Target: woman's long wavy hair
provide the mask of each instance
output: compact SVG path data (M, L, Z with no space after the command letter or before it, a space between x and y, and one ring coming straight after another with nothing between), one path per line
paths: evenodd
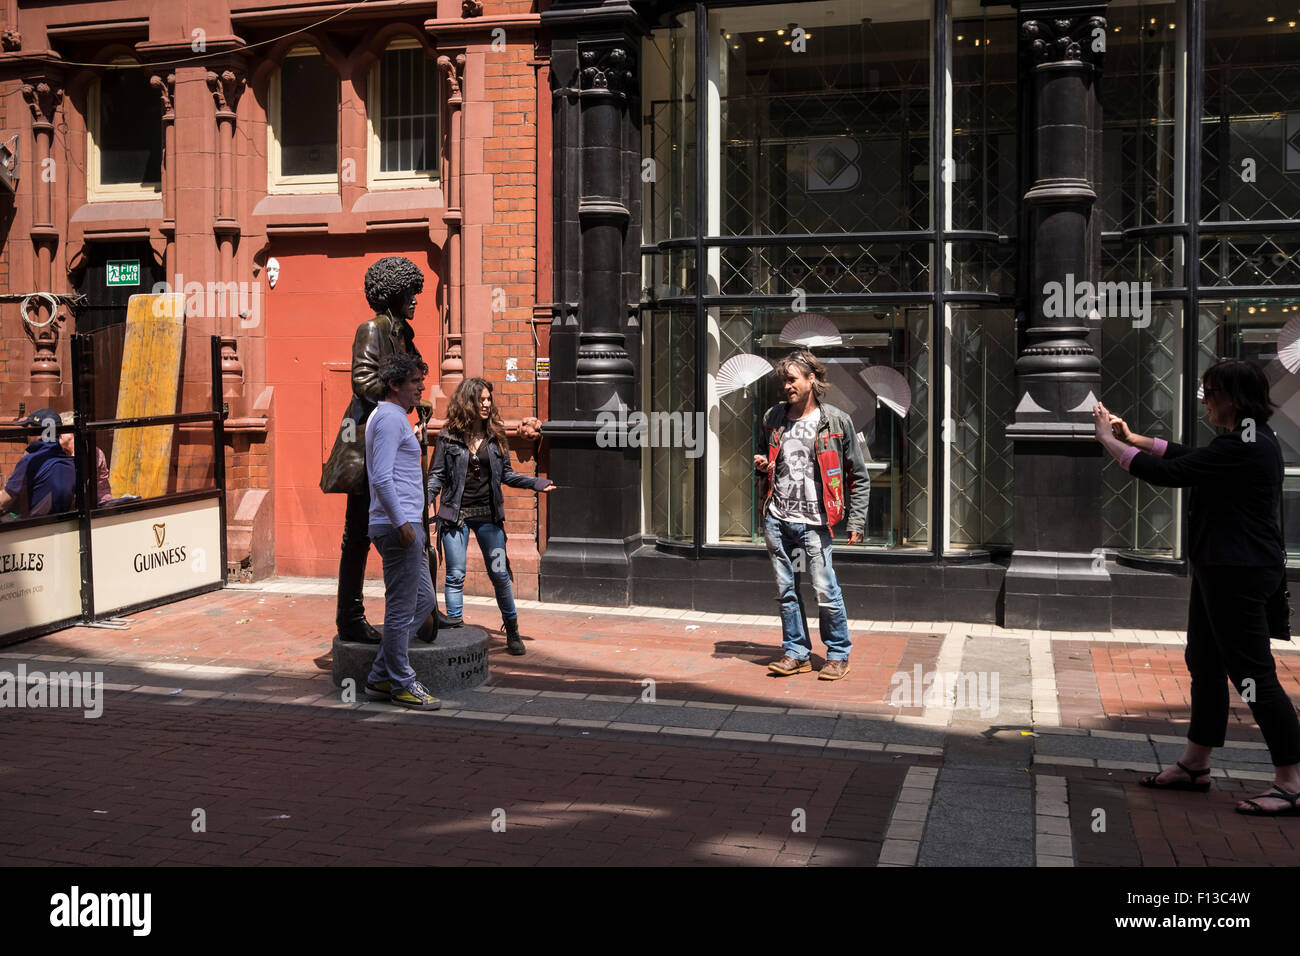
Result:
M488 381L480 377L464 379L453 395L448 408L447 429L467 442L469 437L475 430L479 418L477 406L482 389L486 389L493 397L491 414L487 424L489 438L495 438L503 453L508 452L507 433L494 398L493 388Z

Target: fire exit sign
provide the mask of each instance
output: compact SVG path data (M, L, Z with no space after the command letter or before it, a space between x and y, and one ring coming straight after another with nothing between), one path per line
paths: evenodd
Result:
M138 260L127 261L110 261L106 263L106 285L111 287L116 286L138 286L140 282L140 265Z

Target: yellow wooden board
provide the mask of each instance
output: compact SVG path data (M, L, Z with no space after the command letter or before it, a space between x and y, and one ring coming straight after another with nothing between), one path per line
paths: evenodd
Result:
M178 292L158 295L134 295L129 299L116 417L120 419L176 413L184 335L185 297ZM115 495L133 494L145 498L167 494L174 425L121 429L115 436L109 482Z

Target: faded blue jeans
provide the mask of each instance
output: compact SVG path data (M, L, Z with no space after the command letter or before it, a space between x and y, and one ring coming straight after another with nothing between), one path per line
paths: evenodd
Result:
M799 587L804 570L810 572L818 600L820 638L826 646L826 660L846 660L850 656L851 644L844 601L832 566L830 533L827 527L782 521L765 511L764 520L765 540L776 578L785 653L799 661L810 657L812 646Z
M388 526L372 526L371 539L382 558L385 589L385 613L382 639L367 681L373 684L388 680L394 689L408 687L417 677L409 662L408 650L410 640L434 609L436 601L430 574L427 553L427 540L423 527L414 522L415 538L410 548L402 548L396 531ZM376 536L373 531L385 532Z
M442 531L442 542L446 565L445 576L445 594L446 614L452 618L461 618L463 610L463 585L466 574L469 534L472 529L478 542L489 578L493 584L498 606L505 620L512 621L518 618L506 556L506 534L501 526L488 521L475 521L447 527Z

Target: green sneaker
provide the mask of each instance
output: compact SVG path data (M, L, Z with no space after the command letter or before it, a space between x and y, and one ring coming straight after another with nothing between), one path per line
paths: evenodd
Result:
M413 682L406 688L395 687L391 692L389 699L394 704L414 709L435 710L441 708L441 702L430 694L418 680Z
M365 685L365 693L371 698L377 700L385 700L390 698L392 689L390 680L384 680L372 683L368 679Z

